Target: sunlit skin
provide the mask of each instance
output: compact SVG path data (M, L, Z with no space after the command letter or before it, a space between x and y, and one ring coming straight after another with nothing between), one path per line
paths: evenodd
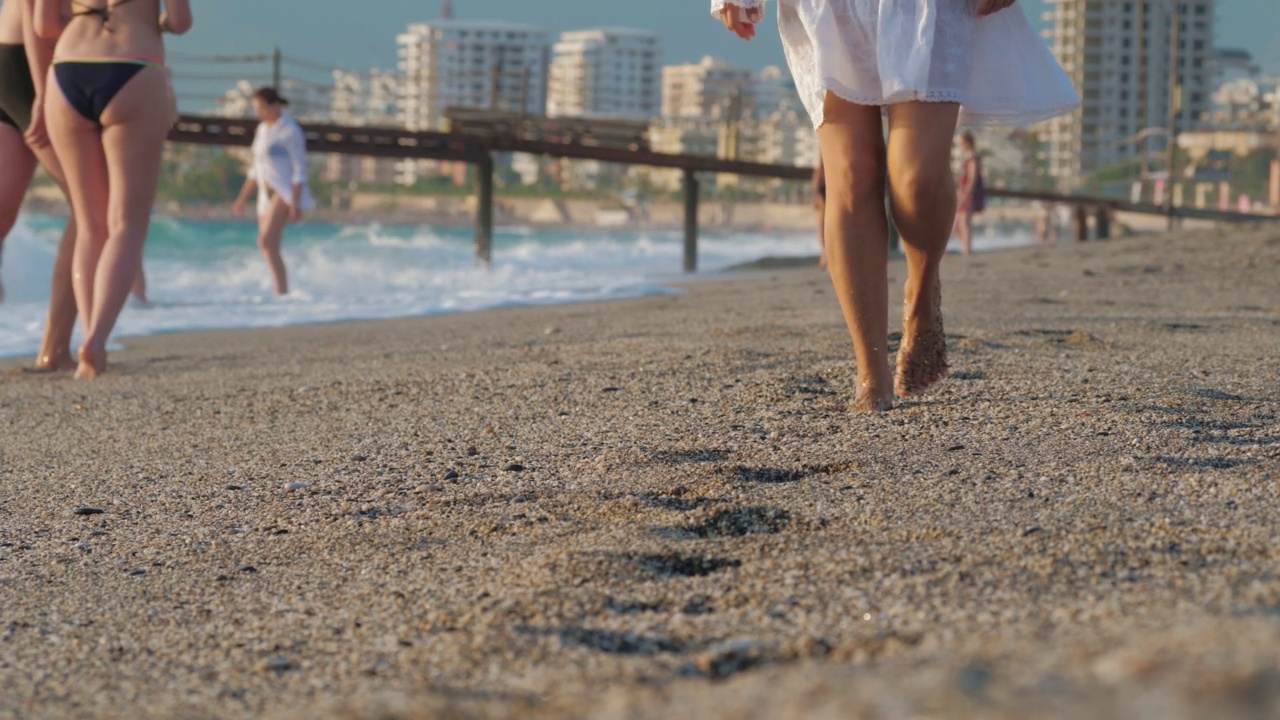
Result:
M956 189L950 170L952 143L960 109L956 103L908 102L887 107L888 139L886 143L881 107L852 104L828 93L825 101L824 124L817 130L827 190L822 228L826 262L854 346L857 368L856 393L849 410L857 412L885 411L893 407L895 394L903 398L923 392L948 373L941 310L940 265L948 241L956 207ZM907 264L902 339L894 371L890 368L888 352L888 220L884 199L888 187L894 220L900 232ZM754 38L761 11L728 4L720 17L727 29L746 41ZM979 13L986 15L1010 6L1013 0L982 0Z
M12 126L0 123L0 190L0 242L12 231L22 202L37 166L42 166L64 195L68 195L66 178L41 123L33 122L25 136ZM73 214L64 231L55 260L48 317L39 353L31 371L48 372L74 369L75 365L71 355L70 345L76 319L76 305L71 279L71 265L77 231ZM0 42L13 45L23 45L36 92L36 100L32 107L33 121L43 100L47 69L52 56L53 44L37 37L34 25L34 0L4 0L0 5ZM0 285L0 300L4 297Z
M963 256L972 255L973 212L968 209L977 179L978 167L976 156L976 148L970 139L966 137L961 141L964 154L964 181L958 190L957 205L958 209L953 230L959 241Z
M99 377L107 368L106 344L131 290L135 288L159 178L161 153L173 120L168 76L163 66L146 65L124 84L95 123L71 106L62 92L45 92L40 120L65 168L73 209L78 222L71 276L85 338L79 350L76 377L89 379ZM189 0L165 0L163 13L159 0L137 0L111 8L109 24L95 15L72 17L70 4L59 0L35 0L35 29L42 38L56 41L56 54L65 58L164 58L163 31L182 35L193 25ZM51 71L47 85L53 90L58 86Z

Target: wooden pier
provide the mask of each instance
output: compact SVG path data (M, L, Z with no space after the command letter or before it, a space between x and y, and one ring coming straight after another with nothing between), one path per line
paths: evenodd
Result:
M812 168L737 161L697 155L682 155L654 152L618 123L606 123L599 137L592 134L590 124L512 121L508 118L485 119L473 113L459 123L462 130L449 133L301 122L309 152L347 154L377 157L466 162L477 168L476 256L486 266L492 257L494 182L493 152L525 153L534 155L676 169L683 172L684 204L683 270L688 273L697 271L699 173L725 173L753 177L807 182L812 176ZM1070 204L1075 207L1076 239L1087 239L1088 216L1093 215L1096 234L1105 238L1109 233L1111 212L1119 211L1230 222L1253 222L1277 219L1266 216L1127 202L1123 200L990 188L989 197ZM169 141L179 143L238 146L250 146L258 121L182 114L170 133ZM572 128L564 134L550 133L546 128Z

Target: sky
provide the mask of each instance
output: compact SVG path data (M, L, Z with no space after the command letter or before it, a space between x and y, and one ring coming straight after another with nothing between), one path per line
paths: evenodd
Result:
M247 55L268 53L278 45L285 56L350 70L394 69L396 61L395 37L407 24L438 18L439 0L364 0L360 2L316 2L312 0L219 0L194 4L195 26L187 36L170 39L169 46L184 108L202 94L220 95L231 83L223 80L237 74L261 81L270 77L268 63L197 63L192 57L216 55ZM554 33L566 30L615 25L647 29L663 34L665 64L695 61L705 55L721 56L735 65L758 68L783 62L780 43L772 22L751 44L740 41L715 23L710 16L708 0L637 0L630 2L587 0L454 0L456 18L502 20L538 25ZM1280 0L1218 0L1217 46L1247 48L1268 72L1280 75ZM325 77L318 69L286 61L282 74L316 81ZM1047 4L1044 0L1021 0L1026 12L1038 26Z

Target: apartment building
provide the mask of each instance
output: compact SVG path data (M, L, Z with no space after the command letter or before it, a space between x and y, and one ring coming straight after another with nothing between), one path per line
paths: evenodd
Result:
M1166 128L1172 103L1176 110L1178 131L1194 127L1210 110L1215 75L1214 48L1214 0L1048 0L1052 7L1048 14L1053 27L1045 32L1055 53L1074 83L1082 99L1082 106L1076 113L1049 121L1047 132L1048 149L1047 170L1063 189L1074 189L1092 172L1137 156L1153 171L1163 164L1160 157L1168 143ZM1172 46L1175 35L1178 39L1176 78L1177 90L1170 88L1174 75Z
M549 70L547 112L548 116L621 119L645 119L658 115L661 110L661 49L660 36L652 32L617 27L565 32L554 46Z

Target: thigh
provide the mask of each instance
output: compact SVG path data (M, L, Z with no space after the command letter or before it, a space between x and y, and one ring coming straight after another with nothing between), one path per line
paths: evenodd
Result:
M289 206L279 194L275 194L269 204L267 213L259 217L259 224L261 236L264 243L273 248L279 248L284 228L288 220Z
M102 115L102 141L110 182L109 217L113 225L120 223L144 227L148 224L156 195L164 146L171 123L166 109L167 93L163 68L148 67L140 71L122 88Z
M108 201L108 172L99 129L68 104L51 70L47 86L49 90L45 95L45 113L48 132L53 148L64 173L74 215L83 228L105 227Z
M921 172L927 177L941 176L944 172L950 178L952 151L960 106L954 103L932 102L911 102L892 105L888 109L889 126L887 152L890 174L896 176L904 172Z
M829 93L824 106L824 122L818 130L819 141L829 201L832 193L850 189L850 175L855 184L883 184L885 147L880 107L851 103Z
M17 128L7 123L0 123L0 168L4 168L0 173L0 219L15 219L34 174L37 161ZM0 227L0 242L12 227Z

